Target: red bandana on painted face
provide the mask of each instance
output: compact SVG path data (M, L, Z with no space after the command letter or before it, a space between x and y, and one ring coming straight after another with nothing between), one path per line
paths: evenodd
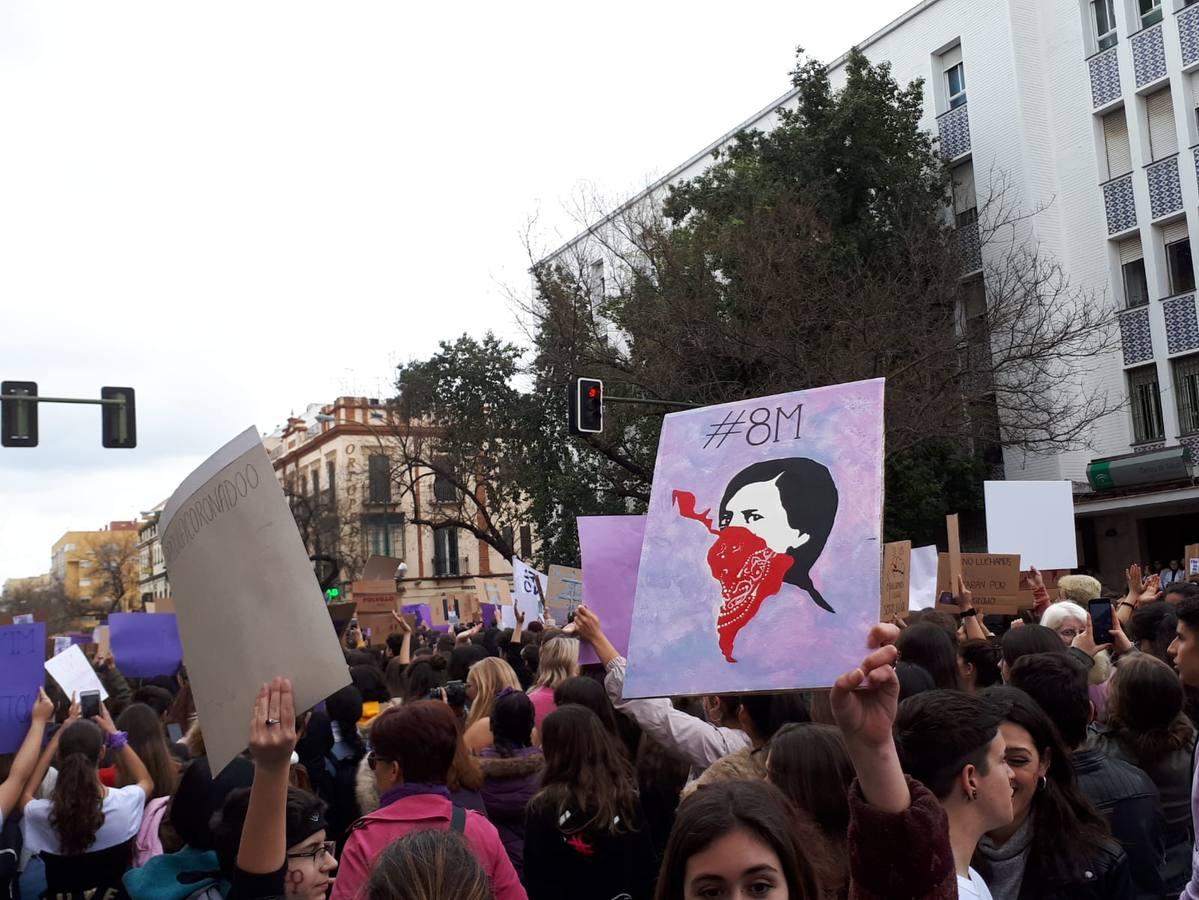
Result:
M717 617L717 628L720 650L728 662L737 662L732 655L735 637L756 615L765 599L776 594L781 589L785 575L794 563L792 557L772 551L760 536L741 526L730 526L718 531L713 529L709 510L695 512L695 495L684 491L673 491L673 498L681 516L701 522L717 539L706 556L712 576L721 584L722 602Z

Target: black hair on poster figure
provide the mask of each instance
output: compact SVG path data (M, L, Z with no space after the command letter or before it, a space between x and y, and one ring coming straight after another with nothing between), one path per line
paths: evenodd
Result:
M784 577L784 581L805 590L817 605L829 612L835 613L812 582L810 570L822 553L833 528L839 504L839 494L835 483L827 467L809 458L790 457L754 463L741 471L728 483L721 501L719 522L724 523L727 504L740 489L748 485L776 480L781 504L786 511L789 526L811 537L799 548L788 548L787 554L795 561Z

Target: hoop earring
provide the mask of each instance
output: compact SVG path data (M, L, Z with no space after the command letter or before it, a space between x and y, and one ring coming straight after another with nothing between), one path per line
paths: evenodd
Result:
M1040 792L1045 790L1047 786L1047 776L1040 776L1038 783L1037 791Z

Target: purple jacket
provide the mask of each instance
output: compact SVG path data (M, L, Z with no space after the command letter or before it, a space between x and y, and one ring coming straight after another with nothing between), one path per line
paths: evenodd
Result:
M523 866L526 810L529 801L540 789L544 760L541 749L534 747L517 750L512 757L501 757L491 746L481 752L479 761L485 780L480 791L488 818L496 828L518 875L523 875Z

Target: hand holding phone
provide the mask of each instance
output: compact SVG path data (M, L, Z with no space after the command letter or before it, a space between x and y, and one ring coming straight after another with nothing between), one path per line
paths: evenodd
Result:
M85 719L91 719L100 715L100 691L85 691L80 693L81 716Z
M1088 611L1091 617L1092 637L1094 643L1098 645L1112 643L1111 633L1113 617L1113 609L1110 601L1103 599L1088 601Z

